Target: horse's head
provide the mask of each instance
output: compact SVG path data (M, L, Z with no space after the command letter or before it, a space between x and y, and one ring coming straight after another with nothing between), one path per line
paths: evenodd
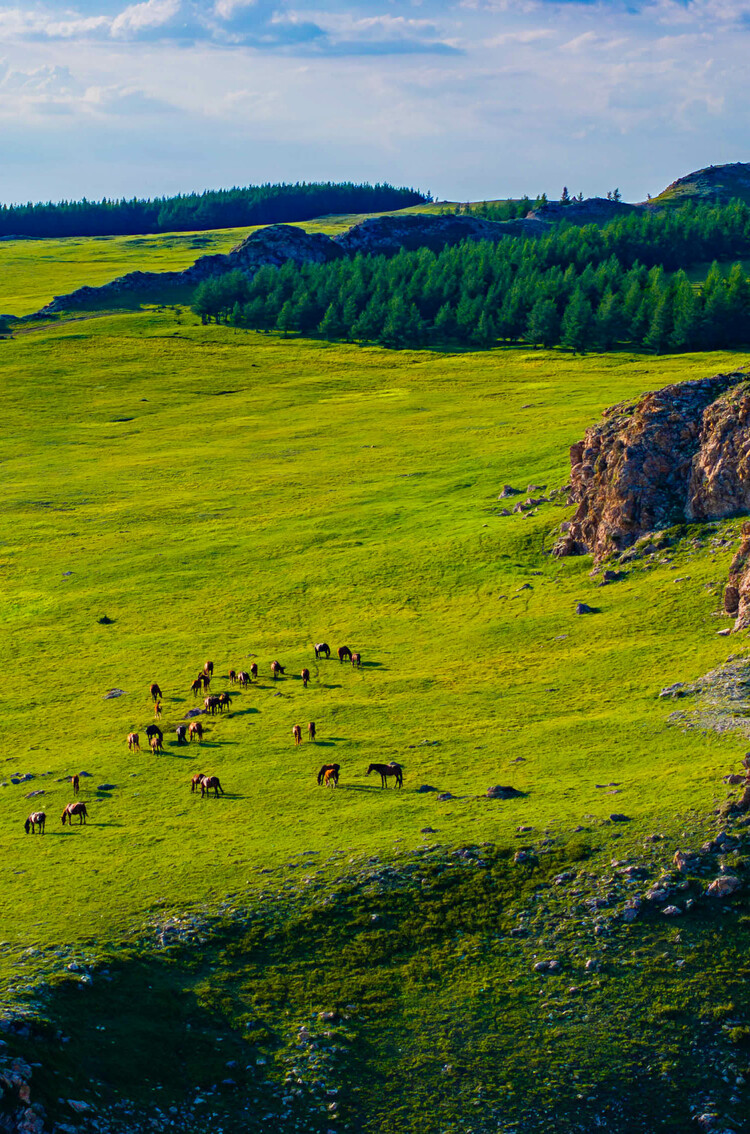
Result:
M65 825L66 821L66 817L68 817L67 807L63 812L61 817L62 821L62 825Z
M31 825L30 820L27 818L24 825L25 827L25 831L28 835Z
M375 770L375 766L372 764L370 764L367 770L366 775L369 775L371 772Z

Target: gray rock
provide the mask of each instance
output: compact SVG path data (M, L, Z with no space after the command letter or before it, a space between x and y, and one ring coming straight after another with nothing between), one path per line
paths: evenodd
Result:
M496 785L487 789L486 798L495 799L508 799L521 796L521 792L511 786L506 786Z
M427 784L423 784L416 789L416 793L422 793L437 792L439 789Z
M615 822L627 822L631 821L629 817L621 813L612 813L609 817L610 821Z
M725 875L715 879L708 887L706 891L706 896L714 898L720 898L730 896L739 891L742 887L742 882L738 877L731 875Z
M116 788L116 784L103 783L105 784L98 785L97 788L98 791L110 791Z
M447 801L451 800L455 798L453 794L449 792L444 792L437 795L436 798L439 801Z
M126 691L116 688L107 692L103 697L103 699L111 699L118 698L124 695L126 695Z
M586 614L595 613L594 609L585 603L579 602L576 606L576 614L581 615Z
M674 905L667 905L662 911L663 916L671 917L682 916L682 910L678 907Z

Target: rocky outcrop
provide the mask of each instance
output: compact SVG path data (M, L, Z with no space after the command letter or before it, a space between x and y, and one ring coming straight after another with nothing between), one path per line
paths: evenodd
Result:
M253 233L227 254L200 257L191 267L179 272L131 272L100 287L82 287L70 294L56 297L32 318L55 314L66 310L106 305L162 293L170 289L192 287L206 279L238 269L251 276L262 266L279 266L288 261L298 264L307 263L323 263L339 258L344 255L331 238L321 234L308 234L302 228L280 224L265 227Z
M707 167L684 176L671 183L665 190L651 201L651 205L670 203L682 205L690 201L697 203L727 204L734 199L750 200L750 163L737 162Z
M132 303L193 287L208 278L239 270L251 277L263 266L280 266L285 263L322 263L359 254L392 256L402 249L429 248L436 251L466 240L484 240L497 241L508 235L519 235L515 222L501 223L491 222L468 216L416 214L370 218L335 238L322 234L310 234L297 227L281 224L268 226L253 233L227 254L200 257L191 267L179 272L132 272L100 287L82 287L72 293L58 297L30 318L51 316L67 310ZM540 227L531 222L531 230Z
M600 197L593 197L582 201L572 200L565 204L554 202L543 205L527 214L527 218L550 223L565 222L578 225L593 224L604 224L643 209L640 206Z
M717 519L750 510L750 381L744 372L738 372L672 385L646 395L635 403L622 403L606 411L601 422L587 430L584 439L571 447L571 502L579 505L574 517L565 524L554 550L557 556L592 553L596 561L624 552L644 536L685 521Z

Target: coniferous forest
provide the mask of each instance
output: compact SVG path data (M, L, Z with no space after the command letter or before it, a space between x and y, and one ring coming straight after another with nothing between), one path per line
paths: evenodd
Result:
M326 183L271 184L150 199L79 201L68 201L0 206L0 236L54 237L146 234L164 232L203 230L306 220L325 214L371 212L405 208L426 201L429 197L420 191L383 184Z
M201 318L253 329L317 335L333 340L360 340L392 347L451 346L489 347L500 340L549 347L560 345L574 351L609 350L620 344L656 352L728 348L750 342L750 286L741 263L724 270L717 263L750 254L750 207L739 201L727 205L631 215L602 227L561 225L543 238L504 238L497 243L469 242L435 253L426 249L385 256L363 256L321 265L263 267L251 280L238 271L202 283L195 292L193 309ZM700 286L689 280L686 267L715 260Z

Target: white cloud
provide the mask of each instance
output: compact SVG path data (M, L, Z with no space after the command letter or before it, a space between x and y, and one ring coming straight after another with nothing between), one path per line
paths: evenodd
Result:
M135 35L163 27L175 19L180 10L180 0L145 0L145 2L131 5L124 9L113 21L110 30L114 37Z

